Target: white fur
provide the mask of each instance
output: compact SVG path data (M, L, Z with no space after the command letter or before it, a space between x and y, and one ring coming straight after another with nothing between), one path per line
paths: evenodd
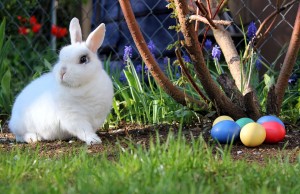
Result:
M75 136L89 145L102 142L95 132L102 125L111 109L113 96L113 86L111 80L107 74L103 69L102 64L96 53L98 48L102 45L106 27L102 24L90 34L86 42L82 42L81 37L81 31L78 20L75 17L70 24L71 45L64 47L60 52L58 61L51 72L43 75L26 86L23 90L17 97L13 106L11 118L9 122L9 127L12 133L14 133L17 141L29 143L44 140L66 139ZM84 64L79 64L79 60L82 55L87 55L89 63Z

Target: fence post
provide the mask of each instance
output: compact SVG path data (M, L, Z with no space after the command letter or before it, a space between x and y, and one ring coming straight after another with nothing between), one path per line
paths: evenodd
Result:
M83 39L86 39L89 34L91 31L91 24L92 12L89 10L93 10L92 5L92 0L87 0L86 2L82 2L81 8L81 12L82 30Z
M57 15L56 10L58 5L58 1L56 0L52 0L51 5L51 25L56 25L57 21ZM56 51L56 37L53 35L51 35L51 49L54 51ZM52 26L51 27L52 29Z

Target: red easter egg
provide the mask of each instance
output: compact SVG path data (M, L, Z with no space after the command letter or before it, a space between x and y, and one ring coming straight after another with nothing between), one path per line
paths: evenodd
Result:
M262 124L266 131L266 137L265 142L268 143L277 143L283 140L285 136L286 132L284 127L279 123L275 121L269 121L271 122L266 122Z

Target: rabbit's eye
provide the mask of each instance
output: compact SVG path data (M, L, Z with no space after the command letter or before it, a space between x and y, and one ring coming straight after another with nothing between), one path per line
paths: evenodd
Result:
M79 63L81 64L85 64L89 62L88 56L86 55L84 55L80 57Z

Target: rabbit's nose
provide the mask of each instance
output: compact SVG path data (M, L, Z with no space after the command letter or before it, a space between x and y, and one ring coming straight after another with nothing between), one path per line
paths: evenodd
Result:
M66 67L62 67L60 71L60 77L62 81L63 79L63 78L66 72L67 68Z

